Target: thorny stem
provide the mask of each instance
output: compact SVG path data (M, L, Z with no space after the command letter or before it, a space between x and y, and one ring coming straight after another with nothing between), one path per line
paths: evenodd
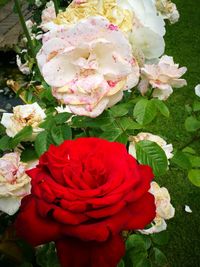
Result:
M35 58L35 52L33 43L27 27L26 24L24 17L22 13L21 7L19 1L20 0L13 0L15 1L15 5L19 18L21 25L23 29L25 35L27 39L29 47L30 47L32 57Z
M40 70L37 63L36 55L34 45L29 32L28 28L27 28L25 20L23 15L22 12L19 0L14 0L16 9L18 14L21 25L24 33L27 39L29 48L30 48L31 55L34 60L36 63L37 70L42 80L43 80Z

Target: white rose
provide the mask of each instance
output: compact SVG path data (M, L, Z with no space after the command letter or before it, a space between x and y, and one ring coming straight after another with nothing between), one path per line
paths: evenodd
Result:
M171 205L170 200L171 200L170 197L168 190L164 187L160 187L156 182L151 182L151 187L149 191L150 193L154 195L155 199L156 209L156 216L158 216L164 219L170 219L174 217L175 211L174 207Z
M42 11L41 20L42 20L41 24L41 28L45 31L47 31L51 29L51 28L55 26L56 28L56 24L52 21L56 18L56 13L53 1L50 1L46 4L46 8Z
M166 222L164 221L173 218L175 214L175 210L171 203L170 202L170 196L168 191L165 187L161 187L155 182L151 182L151 186L149 191L153 196L154 194L156 209L156 216L151 224L151 227L147 229L142 230L138 230L143 234L151 234L160 232L166 230L167 226Z
M45 80L52 88L52 93L61 103L66 105L73 114L96 117L102 113L107 108L112 106L121 100L123 96L123 91L132 88L138 83L139 75L139 68L137 63L132 54L131 46L127 39L118 27L114 27L108 20L100 16L94 16L80 21L76 24L66 28L62 25L55 31L50 31L44 35L43 41L43 45L37 56L37 58L41 72Z
M133 53L137 47L144 55L145 59L152 59L160 57L164 52L165 47L165 43L163 37L165 33L165 24L163 18L157 14L157 11L154 4L153 4L152 0L118 0L118 5L123 8L129 10L133 12L133 17L134 17L132 30L129 34L130 41L133 47ZM137 55L136 56L137 59Z
M199 98L200 96L200 84L199 84L195 86L195 93Z
M173 89L171 88L180 88L186 85L188 85L187 84L186 80L181 78L182 75L187 71L187 67L183 67L179 68L179 64L175 64L173 58L169 56L165 55L159 59L158 63L154 64L145 64L141 69L141 75L142 79L138 87L142 94L144 94L147 92L149 83L154 89L153 93L153 97L155 97L161 100L165 100L173 93Z
M18 54L16 57L16 62L19 69L22 73L26 75L30 74L30 69L28 65L28 62L25 62L24 65L21 61L21 59Z
M26 126L32 126L33 130L33 139L37 134L37 133L41 131L42 129L37 126L46 118L46 116L43 110L37 103L32 103L34 104L20 105L19 105L13 108L13 113L3 113L2 119L1 120L1 124L6 128L6 132L8 136L13 137Z
M164 219L160 217L156 217L152 223L150 228L142 230L139 230L140 233L147 235L151 234L158 233L167 229L167 225Z
M176 6L175 4L170 1L172 0L153 0L155 4L156 8L158 12L164 19L168 19L172 24L177 22L178 21L180 16Z
M167 159L169 159L173 157L172 150L173 152L173 148L172 144L167 144L165 140L159 136L155 135L154 135L150 133L141 132L136 136L131 136L130 139L131 139L129 147L129 154L136 158L136 151L135 144L140 141L147 140L157 143L164 151L166 155Z
M0 158L0 210L10 215L13 215L19 208L21 203L21 199L25 196L30 193L30 179L26 173L25 174L26 168L26 164L21 162L20 161L20 157L19 153L14 152L16 153L9 153Z

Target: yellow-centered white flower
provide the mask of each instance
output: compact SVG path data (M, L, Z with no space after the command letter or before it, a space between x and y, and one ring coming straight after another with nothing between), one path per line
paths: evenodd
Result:
M44 110L36 103L32 103L34 104L19 105L13 108L13 113L3 113L2 119L1 120L1 124L6 128L6 132L9 137L13 137L26 126L32 126L33 130L33 134L31 138L34 138L37 134L39 132L42 130L39 126L39 125L46 117Z

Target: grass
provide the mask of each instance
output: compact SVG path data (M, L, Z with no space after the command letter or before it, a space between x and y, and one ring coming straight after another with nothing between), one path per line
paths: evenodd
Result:
M192 135L186 132L184 128L184 123L187 113L184 105L191 104L196 97L194 93L194 88L200 81L200 7L200 0L191 0L187 1L179 0L174 0L180 12L181 18L177 24L167 26L167 33L165 37L166 43L166 54L174 57L176 63L180 63L181 66L187 66L188 71L185 77L188 83L188 86L180 89L176 89L173 95L167 100L167 104L170 109L171 114L169 119L158 118L155 125L150 129L152 132L160 134L167 139L168 143L172 143L177 148L181 148L192 139ZM163 249L168 258L170 267L195 267L200 266L200 188L195 187L188 181L187 172L179 170L173 166L165 176L160 178L159 182L162 186L166 186L171 194L172 202L176 209L176 217L168 222L168 231L170 235L170 241L167 247ZM192 145L200 155L200 141L192 144ZM190 214L184 211L184 205L189 205L193 212Z

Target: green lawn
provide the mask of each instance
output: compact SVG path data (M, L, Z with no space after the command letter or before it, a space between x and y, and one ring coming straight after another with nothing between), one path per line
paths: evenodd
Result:
M153 133L159 133L177 148L181 148L192 139L192 135L187 133L184 128L184 122L187 115L185 109L185 105L191 103L196 97L194 93L194 88L200 81L200 0L176 0L175 2L180 12L181 17L179 22L174 25L168 25L166 37L166 54L173 56L176 63L180 63L181 66L187 66L188 71L185 77L188 83L188 86L180 89L176 89L173 95L168 99L167 104L170 109L171 114L169 119L158 118L155 126L150 128ZM174 267L195 267L200 266L200 188L197 188L188 181L187 173L172 167L170 171L163 177L159 179L160 184L167 187L171 195L173 204L176 209L176 217L168 222L168 231L170 235L170 241L168 245L164 250L169 260L169 266ZM200 140L192 145L200 155ZM189 205L193 211L192 215L184 211L185 204Z

